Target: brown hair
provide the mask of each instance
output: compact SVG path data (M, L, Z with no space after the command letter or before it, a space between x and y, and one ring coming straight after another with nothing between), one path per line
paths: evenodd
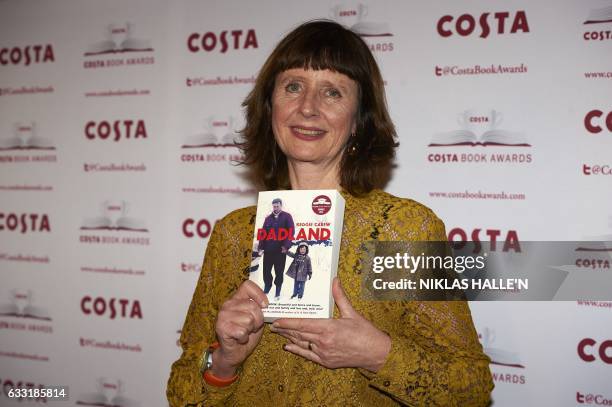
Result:
M341 186L351 194L358 195L366 193L377 187L382 187L386 183L397 146L395 129L387 110L382 77L378 67L367 45L358 35L335 22L327 20L316 20L302 24L285 36L267 59L259 73L254 87L243 103L246 113L246 125L241 133L243 141L238 144L245 156L241 163L250 166L254 181L267 189L290 189L286 157L277 144L272 129L272 96L277 75L286 70L296 68L319 70L326 69L344 74L356 82L359 88L359 97L355 136L350 136L341 160L339 177Z

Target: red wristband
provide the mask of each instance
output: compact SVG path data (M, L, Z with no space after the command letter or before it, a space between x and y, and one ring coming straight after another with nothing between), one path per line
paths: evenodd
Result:
M219 378L213 375L209 370L205 370L203 374L203 379L210 385L218 387L225 387L230 385L235 382L238 378L237 374L232 377L228 378ZM219 348L220 346L219 342L215 342L209 346L209 353Z
M232 377L226 379L222 379L215 376L209 371L211 370L206 370L203 375L203 379L210 385L217 387L225 387L230 385L235 382L238 378L237 374Z

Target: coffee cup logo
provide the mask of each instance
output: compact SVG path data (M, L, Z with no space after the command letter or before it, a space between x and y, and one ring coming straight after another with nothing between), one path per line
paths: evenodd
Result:
M125 383L119 379L107 377L99 377L95 383L96 392L84 393L80 394L76 403L77 405L107 407L140 407L141 404L138 401L128 397L126 395Z
M116 220L127 215L129 211L130 205L128 202L124 201L113 202L111 201L104 201L101 206L101 211L105 217L109 218L111 221L116 222Z
M16 308L16 312L18 316L24 316L26 308L30 306L32 301L32 294L31 290L16 289L11 290L12 297L12 301Z
M22 141L22 145L26 145L28 141L36 136L36 124L33 122L18 122L14 124L13 129L14 135Z
M457 122L462 129L474 132L480 132L498 129L503 120L503 113L495 110L490 110L482 112L473 110L467 110L457 115Z
M485 348L492 347L490 346L494 343L496 336L495 331L489 328L490 327L485 327L483 332L481 336L481 340L483 347L487 347Z
M108 377L102 377L97 380L96 388L100 394L104 395L106 401L105 405L114 405L114 401L123 391L123 386L121 381L116 379L106 378Z
M351 27L362 21L367 15L368 11L367 7L361 3L351 2L347 2L333 7L330 11L330 17L339 23L347 27Z
M122 49L125 42L129 38L130 25L129 23L119 24L114 23L114 24L109 25L108 29L110 33L110 37L115 46L115 49Z

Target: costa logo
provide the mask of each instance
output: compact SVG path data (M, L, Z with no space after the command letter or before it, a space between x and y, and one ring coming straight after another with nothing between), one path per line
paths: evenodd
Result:
M0 378L0 383L2 387L2 391L1 393L4 397L14 399L16 396L9 396L9 390L26 389L41 389L49 387L42 384L36 384L32 382L23 380L15 380L7 378ZM38 402L46 403L47 401L45 397L40 396L35 398L25 398L28 400ZM19 401L24 401L20 397Z
M0 212L0 232L5 230L19 232L23 234L30 232L51 232L49 218L47 214L25 213L20 214L12 213L6 213Z
M98 139L105 140L109 139L118 142L121 138L126 139L136 139L141 138L143 139L148 137L146 126L144 120L116 120L112 122L108 121L99 121L101 122L91 121L87 122L84 129L85 137L89 140L93 140Z
M218 34L210 31L202 34L198 33L193 33L188 36L187 43L187 47L191 53L204 52L211 52L217 50L221 53L225 53L230 49L236 50L241 49L258 48L258 42L255 30L251 29L246 30L239 29L230 31L224 30Z
M182 229L184 236L188 238L192 238L197 235L199 237L203 239L208 238L212 231L212 227L210 222L206 219L200 219L186 218L182 225Z
M494 229L489 229L483 230L479 228L473 229L469 234L464 230L460 228L453 228L448 234L448 240L455 243L455 245L460 251L469 241L474 242L474 246L473 253L478 253L482 250L481 237L488 237L489 247L489 251L497 251L497 243L501 237L503 240L503 244L501 249L504 253L512 250L516 252L521 252L521 249L517 231L513 230L508 230L503 237L502 230Z
M81 301L81 309L84 314L89 315L94 314L100 316L108 315L109 319L114 319L118 317L122 318L139 319L143 318L140 304L138 300L120 299L115 298L107 299L100 297L93 298L90 296L84 296Z
M603 111L595 109L588 112L584 119L584 123L586 130L593 134L597 134L603 132L605 127L609 133L612 134L612 110L606 114Z
M583 34L583 39L586 41L595 41L612 40L612 30L601 30L597 31L588 31Z
M463 153L459 154L455 153L431 153L427 155L427 159L429 162L440 163L512 163L527 164L532 162L534 157L529 153L512 154L502 153L493 153L489 154L481 153Z
M612 23L612 7L608 6L603 8L590 10L587 20L582 23L585 25L594 25L601 24ZM596 30L588 31L584 32L583 37L584 41L597 41L608 40L612 39L612 30L609 29L605 30Z
M577 350L578 355L584 362L594 362L599 358L601 361L607 364L612 364L612 339L604 340L599 342L591 338L584 338L578 343Z
M498 34L513 34L519 32L526 33L530 31L525 10L520 10L513 13L507 11L495 12L494 13L488 12L483 13L477 18L470 14L463 14L456 18L450 15L445 15L440 18L437 23L437 30L440 36L447 38L455 34L466 37L474 34L478 26L480 30L479 38L487 38L493 31Z
M45 45L37 45L21 47L3 48L0 49L0 64L4 66L12 64L13 65L21 65L28 66L34 63L39 63L54 62L55 60L52 44L47 44Z
M603 269L610 269L610 261L606 259L586 258L581 258L576 260L575 265L580 268Z

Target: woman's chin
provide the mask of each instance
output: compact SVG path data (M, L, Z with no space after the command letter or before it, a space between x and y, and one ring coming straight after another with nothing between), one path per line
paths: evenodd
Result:
M313 154L300 154L291 156L287 159L290 164L299 165L306 165L304 164L313 165L321 165L325 162L325 158L319 155Z

